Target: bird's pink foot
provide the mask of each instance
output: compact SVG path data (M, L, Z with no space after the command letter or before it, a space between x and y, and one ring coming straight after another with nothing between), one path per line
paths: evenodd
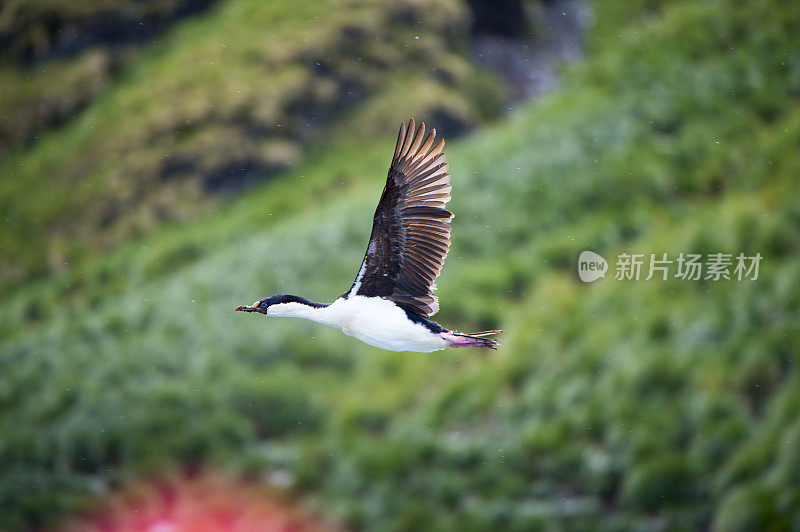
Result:
M496 349L497 342L491 339L472 336L449 332L443 332L438 335L450 343L449 346L454 348L469 347L489 348Z

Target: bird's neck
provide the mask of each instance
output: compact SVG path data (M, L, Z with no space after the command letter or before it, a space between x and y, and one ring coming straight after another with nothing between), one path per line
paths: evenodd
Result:
M330 306L323 304L317 303L307 300L300 302L295 301L271 305L268 310L268 316L273 317L293 317L311 320L326 325L333 326L337 326L337 324L328 310Z

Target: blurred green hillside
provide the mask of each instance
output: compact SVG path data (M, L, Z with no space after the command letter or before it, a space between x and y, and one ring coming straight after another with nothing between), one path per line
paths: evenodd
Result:
M157 224L102 255L91 254L56 274L9 277L36 279L17 286L0 310L0 528L27 528L83 510L133 479L173 468L220 468L235 472L346 528L385 530L795 530L800 528L800 378L796 358L800 345L800 152L800 6L791 3L715 1L595 3L586 59L566 72L562 88L446 147L453 181L454 243L439 283L442 308L436 320L458 330L503 328L503 346L492 354L462 350L423 355L382 352L313 323L236 315L232 307L272 293L293 293L328 302L348 287L363 252L394 140L369 127L372 119L415 117L437 127L433 112L401 81L326 127L311 156L237 199L204 207L206 215L186 223ZM760 253L763 258L758 280L614 280L583 284L576 277L577 256L587 248L613 261L620 253ZM61 151L73 153L119 140L108 131L92 133L69 124L20 155L31 180L2 181L3 208L60 209L71 201L39 200L43 188L61 191L45 163ZM154 51L152 62L179 61L180 37L211 48L220 42L201 38L200 19ZM137 122L117 107L145 83L133 73L117 96L104 97L97 110ZM91 194L110 193L113 184L97 172ZM226 13L247 4L230 2L213 13ZM223 68L208 83L228 83ZM156 148L178 154L181 142ZM123 149L103 164L125 160Z
M70 2L66 0L10 0L0 4L0 115L0 158L38 138L39 133L68 121L89 103L108 89L125 65L136 58L138 49L179 20L208 8L209 0L146 0L134 2L123 0L88 0L81 2Z
M322 143L342 138L352 146L378 135L386 135L412 110L436 120L442 133L454 135L498 113L503 89L490 74L474 66L465 56L471 25L468 6L459 0L383 2L240 0L217 3L205 12L169 26L146 48L129 46L123 55L114 44L90 47L78 54L49 54L29 66L6 57L0 67L0 156L9 151L0 167L0 210L5 214L0 234L0 288L11 290L19 282L63 271L132 237L145 235L166 223L191 219L214 211L224 199L222 192L235 192L306 160ZM51 9L66 19L104 15L124 27L124 19L189 9L179 0L154 0L140 4L125 2L74 4L53 0L37 7L4 7L0 21L43 18L37 11ZM19 23L18 39L25 44L38 25ZM38 141L25 143L13 135L27 136L49 124Z

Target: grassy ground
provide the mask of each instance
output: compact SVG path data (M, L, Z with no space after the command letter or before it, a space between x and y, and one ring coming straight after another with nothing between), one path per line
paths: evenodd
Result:
M454 244L440 282L440 322L459 329L504 328L504 346L494 354L454 351L427 356L382 352L310 323L261 319L232 313L233 306L273 293L296 293L325 302L345 290L362 255L392 140L331 144L309 162L199 222L160 230L69 272L21 287L0 309L0 435L0 518L5 528L21 527L73 511L140 475L181 466L225 468L302 499L307 507L355 529L535 529L668 530L712 527L719 530L790 529L800 527L800 491L793 475L798 467L800 380L795 359L800 346L800 207L796 192L800 137L800 10L760 0L743 5L685 2L632 8L622 13L598 3L592 53L567 75L566 88L447 148L454 186ZM613 260L621 253L760 253L763 257L758 280L613 280ZM577 255L588 248L612 261L609 278L586 286L575 275Z
M139 52L177 21L207 9L210 1L166 0L147 0L133 3L122 0L92 0L78 3L65 0L45 0L33 2L25 0L11 0L0 5L0 125L0 159L36 140L41 133L70 121L84 108L107 90L125 67L138 58Z
M0 129L20 130L28 113L47 113L47 102L70 109L75 106L55 98L54 93L92 102L80 113L26 148L14 151L0 165L0 209L5 214L0 233L0 287L11 291L19 282L65 270L132 237L146 235L165 223L190 219L212 212L224 199L214 192L238 192L245 186L264 181L303 161L321 144L344 135L354 142L389 133L411 111L434 118L452 135L496 115L502 92L491 76L473 66L465 56L470 21L467 6L457 0L442 0L433 5L412 0L388 4L377 1L354 4L341 0L323 2L238 0L222 3L167 30L125 66L113 82L99 75L108 59L101 50L68 59L54 59L33 69L11 70L0 84L8 110L0 110Z

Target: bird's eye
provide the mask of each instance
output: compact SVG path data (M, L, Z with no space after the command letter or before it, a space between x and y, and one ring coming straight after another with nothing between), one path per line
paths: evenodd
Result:
M267 307L267 303L265 302L263 302L259 305L263 308Z

